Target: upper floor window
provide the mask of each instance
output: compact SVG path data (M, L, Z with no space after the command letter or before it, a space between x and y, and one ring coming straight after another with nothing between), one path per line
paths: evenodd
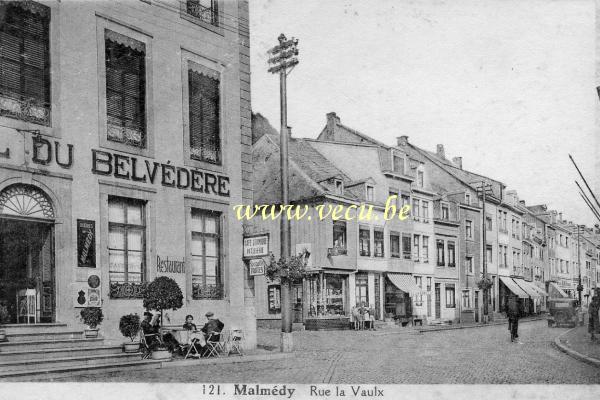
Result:
M193 298L222 298L221 271L221 246L222 238L220 218L220 213L214 211L191 208L191 254Z
M50 125L50 50L49 38L50 8L32 1L11 1L0 3L0 115L46 126Z
M429 202L427 201L423 201L421 202L422 206L422 216L426 223L429 218Z
M449 219L449 210L448 205L444 204L442 204L441 207L441 218L447 220Z
M413 238L413 261L419 261L420 240L420 235L414 235Z
M411 257L411 235L409 234L402 234L402 248L403 258L406 259L410 259Z
M440 266L445 266L445 256L444 245L444 241L440 239L438 239L437 241L436 239L437 257L437 265Z
M473 257L471 256L467 256L465 262L465 268L467 272L472 274L474 272L473 267Z
M145 202L133 199L118 197L109 197L108 204L108 240L109 262L109 282L145 282L146 238L145 209Z
M472 221L466 220L465 223L465 230L466 238L471 239L473 238L473 225Z
M187 0L186 9L187 14L199 19L203 22L216 26L220 25L219 24L218 15L219 15L218 6L218 0Z
M403 207L407 205L411 206L410 205L410 197L407 195L402 194L401 197L402 207Z
M412 213L415 218L418 218L420 215L420 200L415 198L413 198L412 205Z
M490 216L486 216L486 230L488 231L492 231L493 226L492 217Z
M400 257L400 234L395 232L391 232L390 235L390 249L391 257L396 257L396 258Z
M359 251L361 256L370 256L370 231L368 228L364 228L360 227L359 230Z
M371 202L374 201L374 187L372 186L367 185L366 188L366 199Z
M191 63L188 72L189 98L189 131L190 157L195 160L207 162L213 164L220 165L222 161L221 156L220 123L220 78L218 72Z
M384 234L383 230L378 230L377 228L374 232L374 256L377 257L384 257Z
M107 140L123 143L133 146L142 148L146 148L146 89L145 44L139 41L105 28L105 56L106 80Z
M420 170L418 170L417 173L417 185L422 188L424 185L424 171Z
M343 182L340 180L336 180L334 181L335 189L335 193L339 195L342 195L343 193Z
M423 236L422 239L422 262L427 263L428 263L429 259L429 237L427 236Z
M333 248L340 250L346 250L346 221L337 220L333 222Z
M487 263L491 263L493 262L492 255L493 249L492 245L487 245L486 248L486 261Z
M469 205L471 204L471 194L469 193L465 193L465 203Z
M450 267L454 267L456 266L455 255L455 243L452 241L448 241L447 245L448 249L448 266Z
M401 156L397 154L393 154L392 156L393 164L393 172L399 173L400 174L404 174L404 157Z

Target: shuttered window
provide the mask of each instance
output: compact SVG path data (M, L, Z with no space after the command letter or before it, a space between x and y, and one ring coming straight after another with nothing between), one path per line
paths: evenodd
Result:
M189 111L190 155L191 159L221 165L220 132L219 81L217 73L203 73L193 69L188 69L189 95Z
M146 95L145 62L145 44L125 36L109 30L105 30L106 97L107 117L107 139L113 141L143 148L146 148L146 120L145 99Z
M50 76L49 33L50 9L46 6L33 2L22 2L0 2L0 115L48 126L50 125Z

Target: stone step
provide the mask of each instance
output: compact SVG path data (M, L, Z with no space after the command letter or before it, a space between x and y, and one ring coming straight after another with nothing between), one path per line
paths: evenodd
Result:
M0 362L0 376L4 373L23 371L42 370L52 370L71 367L80 367L100 365L104 365L110 363L117 363L137 361L141 360L142 353L121 353L117 354L87 355L76 357L52 358L14 361Z
M76 347L80 348L103 344L103 338L88 339L81 337L76 339L63 339L47 341L16 341L0 342L0 355L6 352L11 352L27 350L56 349L61 348Z
M114 354L121 354L123 351L121 346L101 346L79 347L70 347L46 349L40 349L32 350L27 346L20 350L15 348L14 351L0 352L0 363L11 361L23 361L35 359L44 359L72 357L78 357L86 355L90 356Z
M61 323L46 323L42 324L8 324L0 325L0 329L5 331L6 334L31 333L34 332L51 332L68 330L67 324Z
M103 364L78 366L72 366L68 367L39 369L26 371L13 371L0 373L0 381L42 381L72 376L75 375L89 374L107 372L121 372L128 369L132 369L139 370L160 368L164 361L158 360L139 360L141 361L115 362Z
M21 333L7 334L6 339L10 342L20 342L43 341L51 341L69 339L77 339L84 338L83 330L62 330L60 331L45 331L33 332Z

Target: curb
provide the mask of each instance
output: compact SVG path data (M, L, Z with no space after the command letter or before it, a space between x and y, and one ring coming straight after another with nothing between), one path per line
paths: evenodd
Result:
M567 331L556 337L552 343L558 350L568 355L573 358L578 360L592 365L596 367L600 368L600 360L592 357L589 357L578 352L561 343L560 338L575 329L577 329L577 326Z
M238 357L216 358L192 359L181 359L170 361L162 362L160 368L166 368L197 365L205 365L228 364L249 362L266 361L290 358L295 357L294 353L284 353L276 352L278 353L266 354L260 354L246 355Z
M493 322L486 324L482 324L462 326L458 326L444 327L428 329L419 329L418 331L419 333L436 332L450 330L464 329L473 328L480 328L484 327L504 325L508 323L508 321L501 322ZM544 317L540 317L538 318L533 318L525 320L521 320L518 322L523 323L537 321L547 319Z

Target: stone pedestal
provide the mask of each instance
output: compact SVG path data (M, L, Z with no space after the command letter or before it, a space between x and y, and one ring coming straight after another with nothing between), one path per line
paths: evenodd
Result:
M281 342L280 351L284 353L288 353L293 351L293 337L291 332L287 333L285 332L281 332Z

